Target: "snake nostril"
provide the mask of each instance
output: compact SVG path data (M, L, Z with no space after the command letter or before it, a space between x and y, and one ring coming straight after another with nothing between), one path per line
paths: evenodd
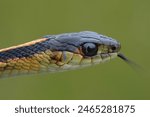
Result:
M111 48L114 52L117 48L116 46L112 46Z

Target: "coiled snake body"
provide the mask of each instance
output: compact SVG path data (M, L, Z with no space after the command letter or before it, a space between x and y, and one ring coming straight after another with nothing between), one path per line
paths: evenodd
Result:
M87 31L82 31L84 32L72 33L67 33L55 35L49 35L37 40L20 45L0 50L0 77L5 77L17 75L34 73L45 72L54 72L66 70L73 69L100 63L115 57L118 55L120 48L120 43L117 41L109 37L105 36L102 35L95 32Z

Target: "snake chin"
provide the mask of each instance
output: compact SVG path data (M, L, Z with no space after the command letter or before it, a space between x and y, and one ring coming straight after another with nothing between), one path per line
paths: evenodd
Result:
M92 57L88 57L84 58L83 56L76 54L72 55L75 57L71 57L73 58L66 64L61 67L64 69L75 69L79 68L86 67L93 65L102 63L110 60L116 57L117 57L118 53L102 53L97 55Z

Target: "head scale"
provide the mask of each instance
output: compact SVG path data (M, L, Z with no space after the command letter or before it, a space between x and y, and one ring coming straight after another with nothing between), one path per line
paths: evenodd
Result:
M74 33L67 33L63 34L55 35L55 40L54 38L50 39L49 43L51 46L51 50L58 51L66 51L75 53L79 54L79 53L83 55L84 57L92 57L98 54L102 54L117 53L119 52L120 48L121 47L119 42L109 37L99 34L95 32L87 31L82 31L84 32ZM89 52L89 56L88 56L83 52L88 52L83 50L86 50L84 49L90 50L90 48L92 53L92 47L95 52L96 50L95 54L90 54Z

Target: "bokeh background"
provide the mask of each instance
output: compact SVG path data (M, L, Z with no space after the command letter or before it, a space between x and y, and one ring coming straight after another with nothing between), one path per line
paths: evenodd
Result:
M112 37L120 41L122 45L122 52L131 59L143 67L143 70L137 72L124 62L118 58L104 64L82 69L58 73L51 73L27 76L20 76L16 78L0 79L0 99L63 99L113 99L150 99L150 35L150 0L0 0L0 48L3 48L19 44L40 38L45 35L52 34L57 34L67 32L76 32L86 30L90 30Z

